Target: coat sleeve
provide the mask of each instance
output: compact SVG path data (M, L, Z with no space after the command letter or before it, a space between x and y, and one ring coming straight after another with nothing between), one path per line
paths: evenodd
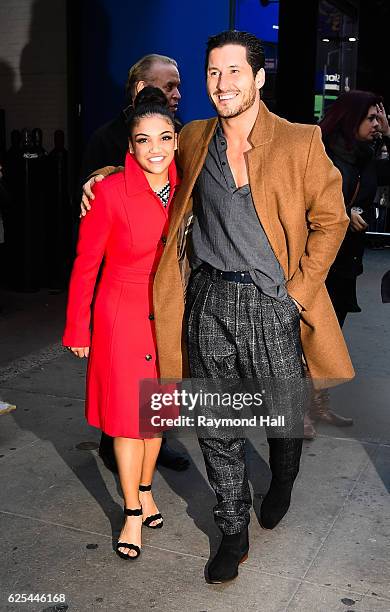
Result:
M384 136L382 140L383 144L387 147L388 159L376 159L376 165L377 181L379 186L386 186L390 185L390 138L385 136Z
M89 181L92 177L100 174L106 177L119 172L124 172L124 166L103 166L105 167L95 169L86 177L85 181Z
M304 178L304 191L308 232L305 250L300 260L299 266L291 278L286 284L287 291L305 310L309 310L313 304L318 291L326 279L330 267L336 256L349 224L349 219L346 214L342 190L342 181L340 173L332 163L326 154L321 138L321 130L317 125L313 131Z
M104 185L97 184L94 188L95 200L90 212L81 220L78 239L76 256L73 267L70 281L66 317L66 324L62 341L64 346L81 347L90 346L90 332L91 308L97 276L105 251L112 225L112 213Z

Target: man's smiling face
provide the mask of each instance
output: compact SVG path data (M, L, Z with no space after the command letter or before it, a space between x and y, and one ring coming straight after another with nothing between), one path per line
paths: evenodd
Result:
M223 118L231 118L240 115L254 104L259 94L258 90L264 84L264 70L260 69L255 78L251 67L247 60L246 48L238 44L228 44L212 50L209 55L207 73L207 89L209 97L219 116Z

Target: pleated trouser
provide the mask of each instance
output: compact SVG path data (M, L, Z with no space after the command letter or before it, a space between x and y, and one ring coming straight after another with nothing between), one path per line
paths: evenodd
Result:
M277 432L267 429L267 437L270 444L270 464L273 475L286 480L294 480L298 472L302 445L301 428L304 410L305 392L300 335L299 311L290 296L281 301L264 295L254 284L246 284L227 281L208 270L202 269L192 275L187 292L186 309L186 330L191 379L212 380L214 390L216 380L221 381L221 389L229 387L229 381L248 379L259 382L254 387L267 387L268 414L284 413L286 425ZM203 432L198 437L205 462L209 481L216 495L217 503L214 509L214 519L224 534L239 533L249 522L249 511L252 503L245 461L245 437L235 437L231 431L220 430L209 436ZM204 405L197 408L200 413L212 414L213 410Z

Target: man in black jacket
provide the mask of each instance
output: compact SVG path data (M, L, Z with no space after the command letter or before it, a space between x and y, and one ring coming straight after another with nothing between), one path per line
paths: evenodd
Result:
M84 153L82 171L83 182L99 168L113 164L118 166L123 165L128 147L128 130L126 124L127 114L137 93L146 86L151 85L159 88L166 94L171 112L176 113L181 96L179 91L180 83L180 77L176 61L168 57L155 54L151 54L142 58L130 68L126 85L126 94L129 104L118 116L106 124L97 129L92 135ZM187 469L189 465L189 461L187 457L178 453L169 447L164 437L158 459L158 464L179 471ZM99 448L99 453L107 468L116 472L116 464L113 449L113 438L103 433ZM178 130L181 124L176 121Z
M179 91L180 83L180 77L176 61L170 57L154 54L150 54L141 59L129 69L128 78L126 85L126 97L129 105L117 117L97 129L92 135L88 143L83 157L82 178L87 179L96 169L113 164L117 166L123 165L128 146L128 132L126 124L127 115L132 106L132 102L139 91L148 84L160 88L165 94L168 100L170 110L176 114L181 96Z

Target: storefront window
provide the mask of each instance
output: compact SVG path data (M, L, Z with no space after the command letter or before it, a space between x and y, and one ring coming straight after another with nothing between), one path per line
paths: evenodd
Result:
M350 5L347 13L327 0L320 0L319 7L316 77L315 114L318 119L323 116L327 108L340 93L355 88L358 37L358 16L357 9Z

